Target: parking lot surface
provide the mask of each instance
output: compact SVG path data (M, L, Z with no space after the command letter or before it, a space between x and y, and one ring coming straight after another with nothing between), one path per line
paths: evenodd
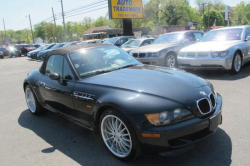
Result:
M0 60L0 92L1 96L0 101L0 165L72 165L97 166L106 165L111 166L128 165L143 166L190 165L194 166L199 165L205 166L218 165L235 165L243 166L250 165L250 119L250 65L245 66L238 75L231 75L226 72L220 71L216 71L204 72L206 71L192 72L210 81L215 87L217 92L221 94L223 98L223 124L220 126L215 135L207 139L196 144L195 149L179 156L171 158L162 157L157 155L144 155L134 161L127 163L121 162L113 157L105 148L99 135L93 132L87 130L52 113L47 113L41 116L33 116L27 109L22 83L28 72L33 69L40 67L41 62L22 57L23 58L16 58Z

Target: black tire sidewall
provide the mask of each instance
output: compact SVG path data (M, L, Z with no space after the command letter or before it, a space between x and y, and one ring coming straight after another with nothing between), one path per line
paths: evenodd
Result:
M103 137L102 139L105 146L111 154L117 158L118 159L122 161L130 161L134 159L140 155L141 153L141 152L140 148L139 143L134 130L132 126L125 116L121 113L118 111L114 109L108 109L102 114L99 123L99 131L101 136L102 138L101 126L102 121L104 117L108 115L112 115L117 117L125 124L128 129L129 130L132 142L132 148L130 153L127 157L123 158L115 156L108 148L105 143L103 139Z

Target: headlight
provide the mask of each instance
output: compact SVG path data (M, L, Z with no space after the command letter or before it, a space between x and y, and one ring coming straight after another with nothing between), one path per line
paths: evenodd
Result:
M163 52L161 51L157 52L151 52L147 53L147 57L157 57L161 56Z
M229 51L223 51L221 52L211 52L211 56L214 58L219 57L224 57L228 55L229 53Z
M172 111L165 111L165 112L149 114L145 114L146 117L151 124L157 126L167 125L169 124L178 122L189 119L194 117L194 115L189 111L185 109L176 109Z

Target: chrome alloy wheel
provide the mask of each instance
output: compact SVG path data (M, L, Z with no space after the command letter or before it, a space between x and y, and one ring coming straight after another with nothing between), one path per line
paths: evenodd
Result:
M172 68L175 67L176 61L175 56L170 54L171 55L168 55L166 60L167 64L167 68L168 67Z
M241 61L241 56L238 54L236 54L234 61L234 68L236 72L239 72L240 71L242 62Z
M35 113L36 109L36 103L33 92L32 92L30 88L27 88L26 91L25 95L27 104L29 108L32 113Z
M127 157L130 153L132 149L132 141L130 133L128 129L122 121L117 117L113 115L108 115L104 117L101 123L101 131L102 137L105 143L108 148L114 155L118 157L123 158Z

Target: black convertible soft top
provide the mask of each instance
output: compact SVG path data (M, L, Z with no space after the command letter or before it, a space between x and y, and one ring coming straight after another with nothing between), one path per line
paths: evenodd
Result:
M68 53L83 49L93 48L102 47L112 46L113 45L105 44L84 44L80 45L76 45L61 47L56 49L52 51L46 56L42 65L40 69L40 72L44 74L45 69L48 58L52 55L59 55L66 56Z
M68 53L76 51L81 49L88 48L103 47L110 46L112 45L104 44L79 44L81 45L76 45L61 47L50 52L47 57L49 57L51 55L67 55Z

